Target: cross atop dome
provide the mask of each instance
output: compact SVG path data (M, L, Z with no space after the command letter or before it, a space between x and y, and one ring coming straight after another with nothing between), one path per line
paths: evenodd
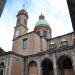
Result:
M41 12L41 16L40 14L39 19L45 19L45 17Z

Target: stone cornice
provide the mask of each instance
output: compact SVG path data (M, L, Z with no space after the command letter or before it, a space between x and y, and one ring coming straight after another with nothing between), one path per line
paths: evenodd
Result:
M75 49L75 47L73 46L62 46L64 47L56 48L51 48L46 51L41 52L34 54L26 56L21 55L11 51L7 52L4 52L1 56L9 55L9 54L18 56L24 58L30 57L41 56L47 54L59 53L59 52L71 50Z
M75 49L75 47L73 46L62 46L64 47L56 48L51 48L46 51L37 53L32 55L27 56L29 57L33 56L32 57L45 55L46 53L49 54L58 53L63 51L67 51L70 50Z

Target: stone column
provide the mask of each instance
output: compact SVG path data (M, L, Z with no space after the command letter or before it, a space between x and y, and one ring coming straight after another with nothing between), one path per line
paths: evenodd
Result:
M38 67L37 65L38 69L38 75L41 75L41 68L40 64L41 66L40 61L39 59L38 63Z
M11 75L12 66L13 56L11 54L9 59L9 56L8 58L6 68L7 71L5 75Z
M74 72L75 75L75 53L73 51L72 53L72 61L73 59L72 64Z
M57 55L53 54L53 65L54 75L58 75L57 72L57 65L56 60L56 56Z
M24 68L25 72L24 75L28 75L28 57L24 59Z

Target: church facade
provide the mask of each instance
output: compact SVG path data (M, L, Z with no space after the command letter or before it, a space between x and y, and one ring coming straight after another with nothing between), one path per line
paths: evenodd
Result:
M28 33L27 31L28 31L27 25L27 21L29 17L28 18L28 14L26 10L23 9L19 11L17 15L17 20L16 25L14 29L13 43L12 50L13 51L5 52L0 48L0 75L74 75L75 73L75 53L74 38L74 34L73 32L60 36L59 36L52 38L52 30L50 26L46 20L45 21L45 17L42 13L39 17L39 20L37 21L33 31Z

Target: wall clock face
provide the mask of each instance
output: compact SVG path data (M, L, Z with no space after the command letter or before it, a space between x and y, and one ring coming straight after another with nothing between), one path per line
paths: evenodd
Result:
M15 37L19 37L20 32L19 31L18 29L15 33Z

